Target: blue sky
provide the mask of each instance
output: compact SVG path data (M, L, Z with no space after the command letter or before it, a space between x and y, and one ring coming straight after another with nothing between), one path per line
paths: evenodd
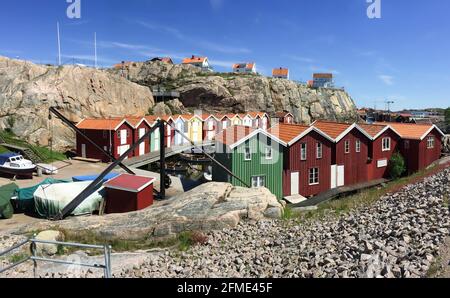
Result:
M61 23L63 62L92 64L94 50L93 37L97 31L99 62L100 66L109 66L124 60L143 61L156 56L169 55L178 63L184 57L194 54L208 56L216 69L220 71L229 70L233 62L256 61L259 72L269 75L273 67L290 67L292 79L302 81L310 79L313 72L334 72L337 86L345 86L359 107L366 106L384 108L386 99L394 101L393 110L407 108L450 107L450 17L450 0L382 0L382 19L369 19L366 14L367 6L366 0L178 0L81 0L81 19L73 20L66 17L67 0L2 0L0 6L0 55L25 59L40 63L57 63L56 22Z

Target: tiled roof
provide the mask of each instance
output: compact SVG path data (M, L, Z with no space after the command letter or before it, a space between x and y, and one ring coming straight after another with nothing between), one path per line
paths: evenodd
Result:
M182 63L185 64L199 63L203 63L207 58L208 57L199 57L193 56L190 58L185 58Z
M316 79L331 79L333 78L333 74L331 73L315 73L314 75L313 73L313 78Z
M254 119L255 119L259 116L261 118L265 116L267 114L263 112L249 112L248 115Z
M236 143L247 136L256 131L257 130L250 127L244 126L231 126L231 127L223 131L216 136L216 141L217 141L225 145L230 146Z
M117 118L115 119L86 119L80 122L77 126L77 128L87 130L108 130L112 131L116 130L121 123L125 121L122 117L122 119Z
M360 127L368 134L373 138L374 138L384 130L387 126L388 125L380 124L358 124L359 128Z
M331 122L320 120L313 123L313 126L317 128L329 136L333 139L336 139L353 125L351 124L343 123Z
M288 76L289 72L290 71L286 68L275 68L277 69L273 69L272 74L274 76Z
M233 65L233 69L240 69L244 68L250 70L252 70L255 64L256 63L238 63Z
M293 115L292 114L288 112L277 112L276 115L277 118L283 118L289 116Z
M391 126L402 138L407 139L421 140L421 139L426 136L424 135L433 128L433 124L416 124L396 123L379 123Z
M309 129L310 129L310 126L301 125L293 124L281 124L281 123L269 129L268 132L269 133L273 135L282 141L286 143L289 143L303 133Z

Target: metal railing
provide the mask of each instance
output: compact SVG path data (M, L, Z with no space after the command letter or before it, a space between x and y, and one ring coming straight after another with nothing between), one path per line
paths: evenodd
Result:
M111 267L111 253L112 247L108 245L92 245L76 243L53 241L39 240L34 237L18 244L0 253L0 258L30 243L30 247L31 255L15 263L4 268L0 268L0 274L1 274L18 266L29 261L33 261L33 273L35 279L37 276L37 262L46 262L74 266L85 267L104 270L104 278L112 278ZM51 259L37 256L37 244L45 244L63 246L75 247L89 249L103 250L104 258L104 264L95 263L91 264L79 262L74 262L58 259Z

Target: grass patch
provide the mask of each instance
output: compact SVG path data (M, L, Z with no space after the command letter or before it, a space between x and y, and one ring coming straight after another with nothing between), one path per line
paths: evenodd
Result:
M9 258L9 262L13 264L20 262L28 258L29 256L28 254L24 253L17 253L15 254L10 256Z
M43 162L52 162L57 161L66 160L67 158L65 154L59 152L53 151L49 148L31 145L24 141L18 138L11 132L4 131L0 131L0 137L3 138L6 143L17 146L31 149L35 154L42 158ZM8 148L0 147L0 153L9 152Z
M198 244L202 245L206 244L208 240L207 236L200 232L192 232L190 231L181 233L174 237L162 238L158 240L152 239L125 240L119 239L109 239L98 235L90 231L85 231L74 233L59 229L65 236L65 241L94 245L110 245L114 252L129 252L141 250L146 250L158 248L175 248L180 251L187 251L193 246ZM73 253L77 251L81 248L73 247L58 247L58 255L65 255ZM88 252L91 255L99 255L103 254L103 250L93 250Z

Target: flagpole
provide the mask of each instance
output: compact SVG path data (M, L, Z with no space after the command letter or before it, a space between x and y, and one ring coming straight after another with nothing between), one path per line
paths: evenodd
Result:
M94 35L94 39L95 53L95 67L97 70L98 65L97 64L97 34L95 31Z
M61 46L60 33L60 29L59 22L57 22L57 33L58 49L58 65L61 66Z

